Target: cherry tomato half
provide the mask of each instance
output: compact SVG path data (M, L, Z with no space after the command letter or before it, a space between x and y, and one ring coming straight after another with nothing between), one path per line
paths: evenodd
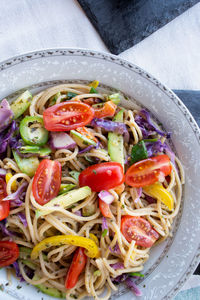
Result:
M84 186L88 186L94 191L99 192L102 190L108 190L117 186L123 183L124 181L124 177L123 168L121 164L116 162L106 162L104 163L96 164L89 167L82 171L79 176L79 184L81 187Z
M0 179L0 221L6 218L7 217L8 217L10 209L10 201L3 201L1 200L7 196L6 189L6 183L1 177Z
M61 165L58 161L54 161L47 159L43 159L45 160L42 160L36 171L35 175L34 176L32 188L34 198L40 205L44 205L52 199L57 196L60 188L61 180Z
M112 218L113 216L111 211L110 208L109 204L106 203L99 198L99 208L103 216L108 218Z
M78 101L68 101L70 102L66 102L54 105L53 106L46 109L43 114L45 128L50 131L70 131L70 130L78 128L90 123L94 116L94 112L93 108L86 104Z
M16 243L15 242L7 241L0 241L0 267L5 267L10 265L16 261L19 256L19 249Z
M111 101L107 101L109 102L105 102L104 106L102 108L96 109L95 108L95 113L94 117L97 118L110 117L114 116L114 115L117 107L118 106Z
M160 155L146 159L143 160L133 164L127 171L125 175L125 180L126 184L127 184L134 187L144 187L144 186L152 184L158 181L163 181L164 177L165 176L169 175L171 172L172 168L170 164L170 160L168 156L166 155Z
M74 287L76 285L79 276L84 269L87 261L87 257L84 252L84 249L82 248L78 248L75 252L72 262L68 271L66 279L65 284L66 289L70 289Z
M122 217L121 222L121 231L124 236L127 240L129 242L130 242L135 239L137 245L148 248L152 246L157 239L159 238L159 234L154 230L149 222L145 219L141 217L129 216L127 215Z

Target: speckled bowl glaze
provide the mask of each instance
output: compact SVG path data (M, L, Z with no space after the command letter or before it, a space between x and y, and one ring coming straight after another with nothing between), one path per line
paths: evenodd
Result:
M51 85L69 81L92 80L97 79L104 85L121 91L151 111L154 116L161 122L166 130L172 132L172 141L178 155L184 166L186 173L186 180L181 208L173 227L173 236L160 245L152 249L150 258L144 269L145 278L137 281L143 293L142 300L171 300L192 273L199 260L200 254L199 238L200 234L200 220L199 216L200 206L199 196L200 192L200 131L193 118L181 101L177 98L175 94L152 76L138 67L113 55L86 50L76 49L53 49L48 50L38 51L12 58L0 64L0 99L7 97L11 99L23 89L29 88L34 92ZM13 279L13 285L4 287L4 292L17 299L24 300L30 300L53 299L38 292L35 288L26 284ZM119 291L113 294L112 299L120 298L125 300L129 297L134 297L124 286L120 286ZM0 283L5 285L7 281L5 270L0 270ZM132 100L122 103L127 107L131 108L133 104Z

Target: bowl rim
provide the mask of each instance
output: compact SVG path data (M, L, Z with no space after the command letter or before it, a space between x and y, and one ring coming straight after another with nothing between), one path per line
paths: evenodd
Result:
M120 57L103 51L91 50L87 48L72 47L56 47L54 48L41 48L41 49L23 53L9 58L0 62L0 72L10 68L15 65L28 61L32 61L36 59L44 57L59 56L80 56L93 57L108 61L122 66L136 73L149 81L155 85L159 89L166 94L171 101L176 105L177 105L184 115L188 122L196 138L200 147L200 129L194 118L190 112L184 104L174 92L169 88L158 80L150 73L138 66ZM176 295L180 290L184 284L193 273L195 269L199 262L200 256L200 241L199 245L196 251L187 270L181 277L177 283L162 299L170 299Z

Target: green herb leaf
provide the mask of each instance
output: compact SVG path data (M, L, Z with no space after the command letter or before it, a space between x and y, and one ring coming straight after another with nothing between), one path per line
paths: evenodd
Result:
M96 170L92 170L92 172L96 175L97 174Z
M93 87L92 86L89 93L91 94L94 93L98 94L97 90Z

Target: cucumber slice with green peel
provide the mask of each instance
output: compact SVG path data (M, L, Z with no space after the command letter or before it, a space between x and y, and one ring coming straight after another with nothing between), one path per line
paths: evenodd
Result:
M71 206L73 204L81 200L82 200L91 195L91 191L90 187L86 186L83 187L78 189L72 190L53 199L43 206L43 208L46 210L36 210L36 217L38 218L41 216L43 216L53 212L52 208L60 207L61 208L67 208Z
M31 251L32 253L32 248L28 248L24 246L20 246L19 249L19 259L21 259L25 261L29 259L30 261ZM46 256L43 252L42 254L44 261L47 261L47 254Z
M27 248L27 247L22 246L20 247L19 248L19 258L23 260L26 260L27 258L31 258L30 257L32 250L31 248Z
M39 290L45 294L46 294L53 297L58 298L64 299L66 297L66 293L62 292L55 288L51 288L47 287L43 284L38 284L40 285L35 285ZM34 280L35 280L35 281L40 279L40 277L35 274L33 278L31 279Z
M16 119L22 115L28 108L30 105L32 98L32 94L27 90L21 95L12 103L10 107L14 114L14 119Z
M49 101L49 107L55 105L57 100L61 95L61 94L59 91L58 93L51 97Z
M37 269L37 265L29 260L20 260L23 264L30 268L30 269L35 270Z
M81 172L75 171L70 171L69 173L71 176L72 177L76 180L78 181L78 180L80 173Z
M59 195L60 195L67 192L71 190L75 187L77 186L74 184L61 184L60 186Z
M122 164L123 168L124 166L124 140L122 135L113 132L109 132L108 135L108 153L111 159L111 161L117 162ZM123 122L123 110L120 110L116 115L113 120L114 121L119 122Z
M97 143L91 139L88 138L81 134L75 130L71 130L70 133L70 134L75 142L77 143L77 145L83 148L84 148L90 145L95 145L96 147Z
M114 93L116 94L112 94L107 97L108 102L110 99L114 104L118 105L120 103L121 99L121 95L118 93Z
M31 177L33 177L39 165L39 161L37 157L23 158L20 157L14 149L13 151L13 155L16 162L20 170L24 173Z

